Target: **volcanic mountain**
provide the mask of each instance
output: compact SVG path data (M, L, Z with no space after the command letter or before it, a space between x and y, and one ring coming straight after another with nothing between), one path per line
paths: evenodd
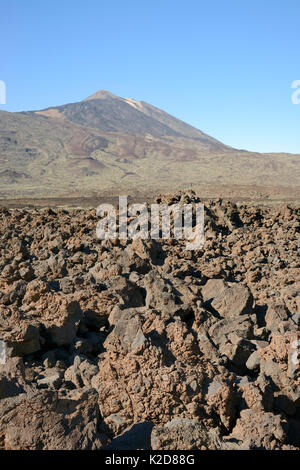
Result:
M220 195L220 188L229 188L229 192L238 194L242 186L245 195L250 191L259 192L263 188L294 188L296 192L300 181L299 156L272 154L258 154L237 150L225 145L188 124L145 102L116 96L107 91L101 90L82 101L30 112L12 113L0 111L0 198L78 197L112 194L141 194L150 195L156 192L165 192L176 189L189 189L210 188L216 197Z
M162 138L167 137L195 139L201 142L201 144L212 150L223 150L227 147L195 128L147 103L138 101L128 98L120 98L105 90L101 90L81 102L68 104L54 108L49 108L45 110L35 112L39 115L64 119L72 123L110 133L116 133L134 136L144 137L149 135L155 138Z

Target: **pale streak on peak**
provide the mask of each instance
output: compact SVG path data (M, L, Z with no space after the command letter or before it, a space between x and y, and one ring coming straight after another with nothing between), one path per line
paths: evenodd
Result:
M137 101L131 98L123 98L123 100L131 106L138 110L143 110L143 106L141 102L139 101Z

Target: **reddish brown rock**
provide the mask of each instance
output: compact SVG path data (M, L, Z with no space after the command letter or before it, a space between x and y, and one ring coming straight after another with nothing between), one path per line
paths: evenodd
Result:
M280 208L237 206L225 200L205 202L205 244L201 250L186 251L185 240L96 240L95 231L98 220L94 210L56 209L0 210L0 448L12 449L98 449L111 440L110 449L124 446L128 449L141 448L168 449L299 449L300 395L299 339L300 323L300 267L299 254L300 232L300 207L284 206ZM201 202L194 192L161 195L158 200L169 205Z

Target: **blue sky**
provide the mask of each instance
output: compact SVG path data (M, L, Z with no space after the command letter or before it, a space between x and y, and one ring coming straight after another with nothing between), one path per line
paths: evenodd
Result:
M0 36L1 46L0 79L7 83L7 105L0 105L0 109L11 111L38 109L81 100L99 89L106 89L117 95L146 101L176 116L229 145L250 150L300 153L299 123L300 119L300 105L291 104L292 82L300 79L300 0L153 0L149 1L141 0L87 0L83 1L73 0L11 0L1 4L1 25Z

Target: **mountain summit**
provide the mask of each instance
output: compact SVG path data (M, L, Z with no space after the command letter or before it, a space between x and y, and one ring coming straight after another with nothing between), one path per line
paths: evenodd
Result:
M120 133L133 136L141 136L150 135L156 138L169 137L178 137L198 140L212 150L226 150L226 146L195 128L159 109L147 103L129 98L122 98L114 95L108 91L104 90L99 91L80 102L68 104L40 111L37 114L52 117L56 116L64 119L68 121L105 132L111 132Z
M83 101L87 101L97 99L104 99L109 97L113 98L117 98L117 96L106 90L100 90L98 91L92 95L83 100Z

